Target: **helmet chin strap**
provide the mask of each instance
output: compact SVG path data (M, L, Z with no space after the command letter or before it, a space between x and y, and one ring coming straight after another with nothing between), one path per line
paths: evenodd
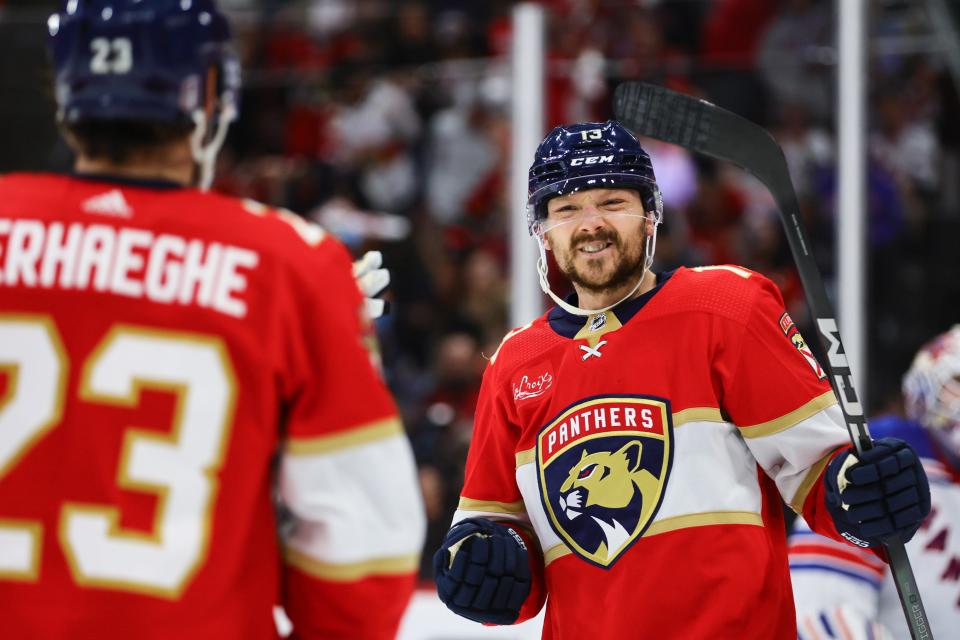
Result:
M231 105L225 105L221 108L217 118L214 132L209 141L205 143L208 132L208 120L204 111L200 109L193 111L192 116L195 125L190 139L192 155L199 168L198 188L207 192L210 188L214 178L216 158L225 140L230 123L236 118L236 109Z
M652 264L656 246L657 228L659 221L655 216L653 233L646 238L646 249L643 268L635 285L627 294L614 303L600 309L585 309L567 303L551 290L548 278L548 265L543 238L546 230L538 231L535 235L539 249L540 256L537 263L538 276L541 289L561 308L571 314L579 316L588 316L605 312L613 308L632 297L639 289Z

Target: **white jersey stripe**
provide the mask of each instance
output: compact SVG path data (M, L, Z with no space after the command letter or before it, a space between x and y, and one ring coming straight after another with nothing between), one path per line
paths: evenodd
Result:
M412 453L405 434L399 434L360 445L314 454L285 455L281 463L280 484L282 500L297 521L283 537L291 557L309 559L327 565L354 565L375 560L406 558L419 554L425 531L422 501L418 484L414 481L415 469ZM397 483L395 479L409 474L411 482Z
M808 471L832 451L849 443L849 435L844 426L842 414L838 405L833 404L785 430L762 437L750 438L745 441L756 459L767 473L776 483L781 494L788 503L797 508L797 498L809 476Z

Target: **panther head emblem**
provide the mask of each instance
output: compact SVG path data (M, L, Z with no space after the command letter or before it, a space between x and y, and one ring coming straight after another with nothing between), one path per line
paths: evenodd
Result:
M605 549L599 551L606 554L615 553L629 538L637 520L645 520L656 505L656 497L660 484L656 477L647 470L640 467L643 444L640 440L631 440L615 452L601 451L589 454L584 450L579 462L571 468L566 479L560 488L559 506L571 521L584 514L593 520L603 533ZM618 518L617 512L630 506L639 506L639 512L633 508Z
M655 519L665 494L673 456L672 416L668 400L652 396L630 395L590 396L570 405L559 413L539 431L535 453L541 498L551 527L571 552L595 566L609 569L641 537Z

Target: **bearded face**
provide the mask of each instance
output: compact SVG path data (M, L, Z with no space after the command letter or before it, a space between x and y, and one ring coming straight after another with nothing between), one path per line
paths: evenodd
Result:
M545 237L561 271L580 289L593 293L612 292L634 285L644 271L646 252L646 221L638 193L631 190L595 189L560 197L551 202Z
M628 285L632 286L643 271L645 254L645 244L642 237L636 237L626 241L614 227L604 227L591 232L582 232L574 234L564 247L556 242L553 246L556 260L561 270L571 282L591 292L616 290Z

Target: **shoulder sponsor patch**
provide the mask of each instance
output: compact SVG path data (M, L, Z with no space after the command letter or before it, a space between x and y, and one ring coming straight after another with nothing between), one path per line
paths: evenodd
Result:
M536 460L540 493L551 526L574 554L599 567L610 568L648 528L661 504L671 467L673 451L672 414L667 399L634 395L588 397L568 407L541 429L536 442Z
M781 329L794 346L807 362L819 380L827 378L826 374L814 356L812 352L787 312L784 312L780 318L779 323Z

